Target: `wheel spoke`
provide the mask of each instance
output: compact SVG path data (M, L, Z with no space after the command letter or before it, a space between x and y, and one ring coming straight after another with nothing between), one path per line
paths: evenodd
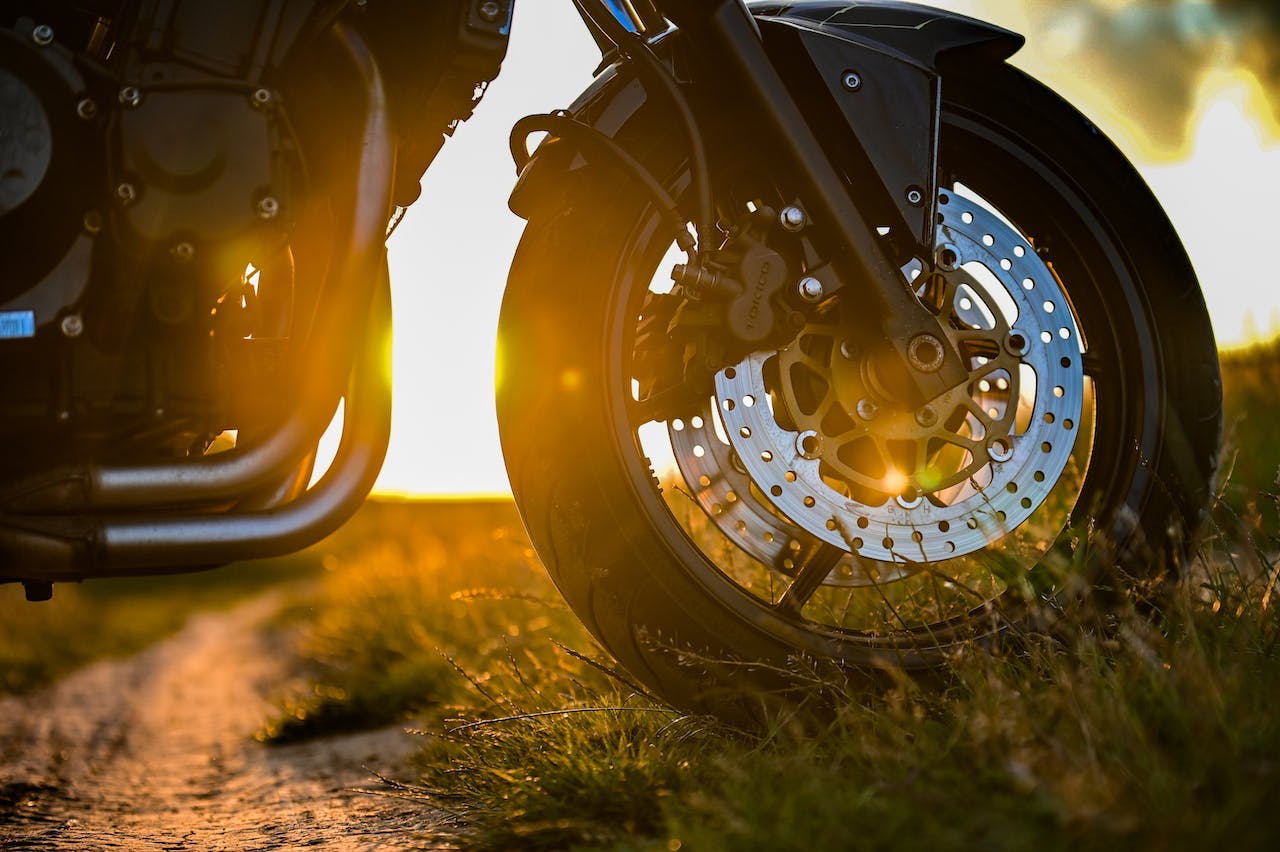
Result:
M848 554L843 549L824 542L816 551L798 573L775 606L778 611L798 618L803 607L823 583L837 563Z

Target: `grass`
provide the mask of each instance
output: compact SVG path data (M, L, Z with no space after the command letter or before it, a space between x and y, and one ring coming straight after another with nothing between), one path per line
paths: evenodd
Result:
M377 695L370 723L413 716L423 737L416 782L399 791L455 813L456 844L461 848L524 849L1080 849L1272 848L1280 838L1271 805L1280 787L1280 618L1271 588L1273 564L1239 550L1236 538L1212 533L1194 569L1154 616L1142 600L1104 621L1082 619L1071 628L997 651L974 650L956 659L941 682L925 686L904 677L878 693L855 692L828 678L823 688L838 695L835 714L815 730L813 719L779 717L764 735L733 730L712 719L679 715L610 670L572 615L561 608L509 516L510 507L391 507L383 523L413 528L396 546L371 542L330 563L304 649L323 664L315 690L288 699L266 734L288 739L354 725Z
M369 502L350 524L324 545L324 580L318 593L304 595L281 618L306 625L297 651L310 677L307 689L281 697L281 714L264 725L259 738L280 742L386 724L462 700L469 686L458 670L484 671L494 654L517 658L575 623L547 581L524 536L512 502L499 500L452 503Z
M1158 602L1130 599L1105 620L1084 614L1053 633L998 650L970 649L928 686L902 677L877 692L856 691L824 674L818 684L836 708L823 722L779 714L765 733L736 731L715 720L676 713L615 672L550 586L507 501L454 504L370 503L344 530L305 556L296 576L319 576L286 611L307 684L279 696L279 711L262 725L261 740L283 742L401 721L420 730L417 777L396 791L455 814L452 840L459 848L668 850L909 849L1280 849L1273 803L1280 791L1280 588L1276 588L1276 444L1269 432L1280 378L1280 343L1225 357L1228 432L1234 465L1201 552L1178 586ZM53 609L19 604L20 589L0 587L0 676L6 689L25 689L100 653L126 653L179 624L188 608L232 600L275 580L259 565L182 578L58 587Z
M818 688L835 697L835 711L816 729L812 718L778 716L766 733L737 731L711 719L680 715L612 671L539 570L508 507L386 507L380 525L397 545L357 538L346 554L331 561L301 649L319 672L312 690L288 697L263 737L305 736L359 724L413 718L423 738L416 780L398 791L454 813L456 846L486 849L1117 849L1277 848L1280 838L1272 804L1280 790L1280 589L1276 589L1275 444L1267 431L1280 364L1280 346L1226 358L1229 433L1235 463L1200 553L1177 587L1157 601L1131 599L1104 618L1084 612L1055 631L999 650L972 648L927 686L904 677L878 692L854 691L825 675Z
M1280 484L1280 446L1275 437L1276 415L1280 410L1275 391L1280 387L1280 337L1269 342L1222 353L1224 396L1226 402L1225 443L1228 449L1224 463L1230 471L1230 478L1224 490L1224 502L1242 517L1249 519L1257 530L1280 531ZM1272 534L1270 542L1273 547L1278 543Z

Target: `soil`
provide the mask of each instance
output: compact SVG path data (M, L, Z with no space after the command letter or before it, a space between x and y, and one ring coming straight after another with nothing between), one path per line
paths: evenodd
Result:
M132 658L95 663L38 694L0 698L0 848L54 850L261 850L312 848L386 850L447 848L448 816L425 803L396 797L396 787L379 779L406 775L404 763L420 742L399 727L287 746L261 745L252 735L275 710L269 699L295 678L279 632L266 625L282 602L274 593L225 611L198 614L178 633Z

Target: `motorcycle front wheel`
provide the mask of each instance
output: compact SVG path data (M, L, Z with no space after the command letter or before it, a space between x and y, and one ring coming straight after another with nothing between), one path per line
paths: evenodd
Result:
M499 339L498 414L513 492L536 550L570 606L609 652L656 693L682 708L738 715L762 696L786 693L817 666L836 665L842 672L935 667L960 645L1028 626L1055 598L1078 596L1100 581L1129 583L1166 574L1185 554L1211 492L1221 426L1220 380L1214 340L1194 272L1162 209L1126 160L1089 121L1049 90L1008 65L944 78L938 236L950 274L933 287L919 270L903 270L956 331L974 380L925 416L897 420L857 406L859 375L836 313L811 320L784 350L760 352L716 372L714 390L683 412L662 411L637 398L638 327L648 304L670 287L671 236L639 187L603 164L575 175L564 196L531 211L504 299ZM647 105L616 135L676 191L689 181L660 106Z

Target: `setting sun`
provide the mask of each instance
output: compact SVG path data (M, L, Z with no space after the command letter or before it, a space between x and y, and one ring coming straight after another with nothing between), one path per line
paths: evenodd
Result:
M502 288L523 224L505 206L514 177L506 139L513 123L523 115L566 107L589 82L600 56L568 1L520 4L504 69L471 120L460 127L423 180L423 194L389 243L397 328L394 342L395 402L392 443L375 491L384 495L508 494L493 406L495 336ZM1262 285L1250 248L1272 242L1273 199L1280 197L1280 128L1269 115L1264 85L1215 47L1204 68L1178 76L1182 102L1166 104L1147 96L1145 109L1133 115L1125 109L1146 89L1116 82L1125 69L1100 54L1085 36L1125 4L1054 4L958 0L934 4L994 21L1026 34L1028 42L1012 61L1061 91L1113 138L1136 164L1172 218L1199 274L1220 347L1240 346L1280 330L1280 297Z

